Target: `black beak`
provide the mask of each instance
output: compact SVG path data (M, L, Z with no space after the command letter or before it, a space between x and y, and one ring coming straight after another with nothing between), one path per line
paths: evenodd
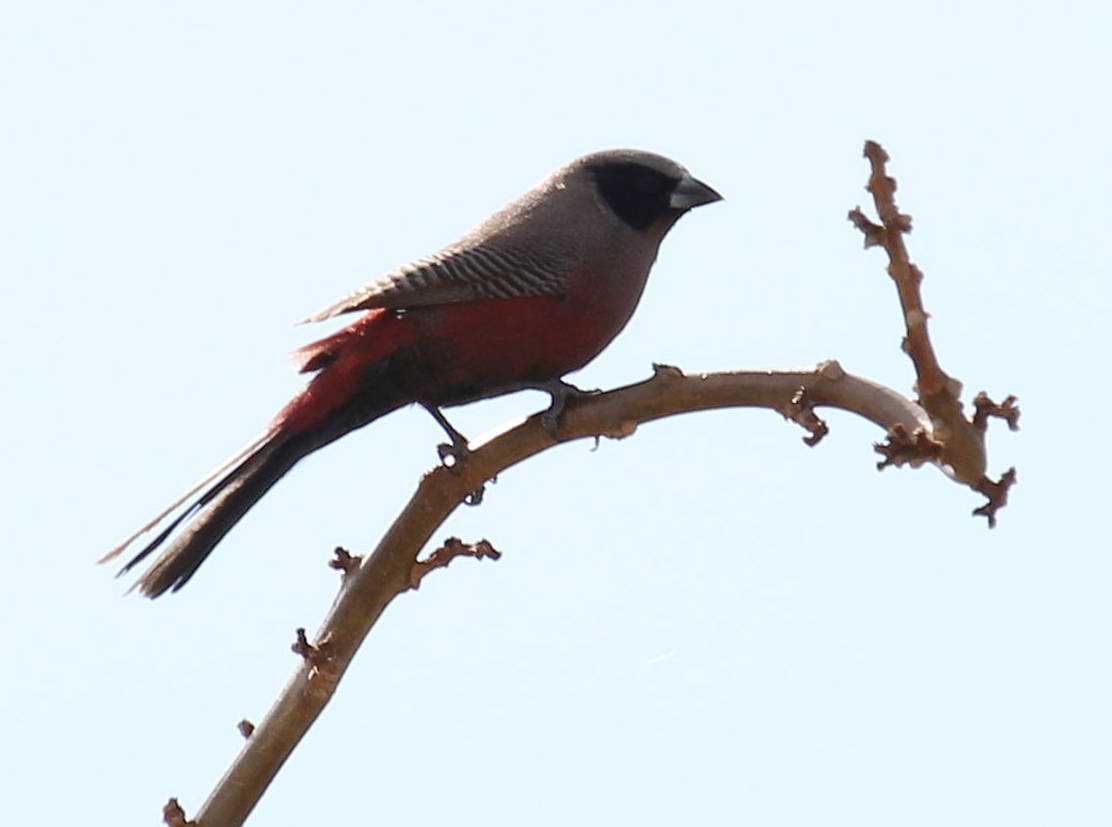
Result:
M722 196L711 187L686 173L673 189L669 203L672 208L680 210L685 210L722 200Z

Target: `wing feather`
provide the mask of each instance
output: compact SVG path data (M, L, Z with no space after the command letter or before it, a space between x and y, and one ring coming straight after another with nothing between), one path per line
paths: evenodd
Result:
M306 318L304 322L321 321L341 314L378 308L399 309L491 299L503 299L536 296L561 296L565 293L567 276L574 262L574 255L549 249L539 254L504 245L450 247L432 256L418 260L386 275L340 301Z

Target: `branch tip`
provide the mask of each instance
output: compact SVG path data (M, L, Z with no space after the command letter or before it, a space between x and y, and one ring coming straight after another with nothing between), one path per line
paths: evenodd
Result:
M358 567L362 560L361 556L350 554L344 547L337 546L334 550L334 557L328 563L329 567L342 572L344 575L348 575Z
M866 189L873 197L880 218L884 225L885 235L889 238L894 235L910 233L912 229L912 221L911 216L900 213L895 204L894 195L898 186L895 179L887 175L886 165L890 158L886 151L876 141L866 141L863 155L870 161L871 173Z
M848 213L847 217L864 236L864 249L884 245L884 227L873 222L865 215L858 205Z
M815 413L813 403L809 398L805 387L800 386L794 393L788 403L781 409L781 413L788 419L795 422L810 433L802 440L809 446L814 448L829 432L829 428L825 421ZM840 368L835 361L834 365Z
M330 633L315 645L309 643L304 628L297 628L296 633L296 641L291 646L291 650L302 658L304 662L310 666L314 676L327 676L338 679L332 654L333 647Z
M1007 504L1009 490L1016 482L1017 478L1016 469L1012 467L1002 475L999 481L994 482L986 476L974 488L988 498L988 502L973 511L973 516L986 516L989 529L996 527L996 512Z
M195 827L197 823L191 820L187 820L183 809L176 798L170 798L163 810L163 820L167 827Z
M975 413L973 419L973 425L981 433L986 432L989 418L998 418L1006 421L1010 431L1019 431L1020 408L1015 404L1018 398L1014 395L1009 395L999 404L993 402L986 392L982 391L974 398Z
M482 539L472 544L465 543L457 537L449 537L442 546L435 550L424 560L414 561L410 571L409 588L416 590L425 576L435 569L447 566L456 557L472 557L478 559L489 558L496 561L503 555L488 540Z
M884 165L890 158L879 142L869 139L864 143L863 156L875 164Z
M237 725L237 728L240 734L246 739L251 737L255 729L254 724L246 719L242 719Z

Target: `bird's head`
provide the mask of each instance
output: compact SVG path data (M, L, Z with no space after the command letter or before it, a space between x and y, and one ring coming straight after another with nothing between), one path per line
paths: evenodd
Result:
M604 151L585 156L571 165L573 173L589 177L604 205L624 223L636 230L642 231L654 228L665 231L684 213L695 207L721 200L722 196L709 186L695 178L681 165L665 157L653 153L627 149Z

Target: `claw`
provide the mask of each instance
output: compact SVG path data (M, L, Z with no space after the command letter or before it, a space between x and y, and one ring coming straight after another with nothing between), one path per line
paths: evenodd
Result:
M436 405L422 403L422 407L428 412L445 431L449 437L451 443L442 443L437 446L437 452L442 464L451 467L469 455L468 440L463 434L453 427Z
M469 456L471 452L468 446L468 440L463 434L453 427L436 405L422 403L422 407L430 414L445 431L451 439L451 443L441 443L437 445L437 453L442 465L448 468L454 468ZM484 484L477 489L466 495L463 501L465 505L476 506L482 502L485 488Z
M566 407L568 401L601 393L601 389L584 390L561 379L557 379L533 386L537 390L541 390L550 394L551 398L550 406L541 416L541 422L543 427L555 436L559 419Z
M441 463L447 467L453 467L470 452L465 445L461 446L448 443L441 443L436 446L437 453Z

